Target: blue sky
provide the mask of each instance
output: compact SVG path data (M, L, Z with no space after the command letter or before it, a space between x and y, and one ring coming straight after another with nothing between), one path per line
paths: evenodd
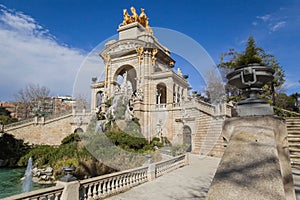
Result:
M230 48L240 50L244 49L248 36L253 35L258 45L277 57L279 62L284 68L286 75L286 93L300 92L300 69L299 65L300 61L299 49L300 45L300 0L250 0L246 1L234 0L157 0L138 0L134 1L126 0L112 1L94 0L9 0L5 1L0 0L0 70L0 101L13 100L18 90L28 83L36 83L50 88L52 95L59 95L72 94L72 88L77 73L83 60L92 49L103 41L117 33L117 27L122 21L123 9L134 5L137 9L144 8L150 20L150 26L173 29L187 35L201 44L210 55L215 63L219 63L219 56Z

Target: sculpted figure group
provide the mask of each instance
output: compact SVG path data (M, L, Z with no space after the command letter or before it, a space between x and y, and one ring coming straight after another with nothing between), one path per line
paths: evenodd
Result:
M124 17L122 25L126 25L134 22L138 22L143 26L150 32L152 33L152 30L150 26L148 21L149 19L146 14L144 9L142 8L141 7L141 11L140 15L138 15L135 8L133 7L130 8L132 15L130 16L129 14L126 8L125 10L124 8L123 13L123 17Z

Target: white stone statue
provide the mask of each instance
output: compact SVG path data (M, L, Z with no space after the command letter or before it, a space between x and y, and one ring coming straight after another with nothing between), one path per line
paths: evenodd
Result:
M136 93L136 97L138 100L142 100L143 98L143 92L141 88L139 88Z
M181 76L182 76L182 72L180 68L177 69L177 74Z

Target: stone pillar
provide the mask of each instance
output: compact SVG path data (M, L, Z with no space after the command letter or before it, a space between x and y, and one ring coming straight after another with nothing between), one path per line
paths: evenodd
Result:
M155 164L153 163L154 164L150 164L148 167L147 175L148 181L152 181L156 178L155 175Z
M62 186L60 185L64 186L64 189L62 194L61 199L70 200L79 200L79 191L80 183L78 181L66 182L57 181L57 186Z
M288 149L287 132L283 120L272 116L251 116L247 117L233 118L226 120L223 130L223 137L228 141L228 145L225 151L213 180L206 199L211 200L224 199L222 200L258 199L264 200L267 199L287 199L292 200L296 199L295 194Z
M187 165L189 165L189 161L190 153L187 152L185 156L184 164Z
M96 89L94 88L92 88L91 93L91 111L95 111L96 109L96 100L97 102L96 97Z

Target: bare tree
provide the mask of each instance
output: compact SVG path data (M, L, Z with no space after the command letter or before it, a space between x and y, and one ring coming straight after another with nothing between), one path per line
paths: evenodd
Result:
M81 111L87 109L87 105L88 105L87 99L84 95L80 94L75 98L75 104L73 108L77 111Z
M18 93L15 95L15 99L18 104L19 110L22 114L22 118L28 118L31 111L37 113L45 108L43 108L43 107L45 100L45 99L49 97L50 91L47 87L43 86L39 86L38 84L29 84L24 87L25 88L20 89Z
M225 90L224 85L222 78L219 73L216 67L212 69L205 72L207 73L205 74L207 82L206 81L207 89L207 95L212 103L219 103L224 101Z

